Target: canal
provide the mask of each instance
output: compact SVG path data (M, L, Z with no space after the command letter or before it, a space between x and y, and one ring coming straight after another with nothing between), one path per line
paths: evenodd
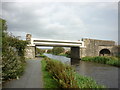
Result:
M71 65L74 67L75 67L76 71L77 72L82 75L91 77L92 78L99 84L104 85L108 88L118 88L118 78L119 80L118 75L119 70L120 72L120 68L108 65L102 64L91 62L80 61L79 63L75 63ZM71 59L64 56L60 56L49 54L45 54L47 53L43 54L52 59L55 59L67 64L71 64L70 60Z

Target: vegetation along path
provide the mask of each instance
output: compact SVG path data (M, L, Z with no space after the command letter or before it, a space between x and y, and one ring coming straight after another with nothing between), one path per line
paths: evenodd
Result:
M24 76L19 77L21 78L17 80L13 80L11 81L6 83L3 87L4 88L43 88L42 77L41 69L41 65L40 60L42 59L38 58L40 59L30 60L26 60L27 63L25 71L23 75Z

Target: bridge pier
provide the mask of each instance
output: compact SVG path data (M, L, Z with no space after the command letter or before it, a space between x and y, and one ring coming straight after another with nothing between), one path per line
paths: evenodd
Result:
M80 60L80 47L71 47L71 64L76 63L78 63Z

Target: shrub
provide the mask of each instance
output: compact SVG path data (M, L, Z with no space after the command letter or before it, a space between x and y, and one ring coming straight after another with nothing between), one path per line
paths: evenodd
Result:
M99 63L112 65L115 66L120 66L120 61L117 57L103 56L90 57L86 56L88 57L84 57L80 60L87 61L91 61Z
M78 74L75 74L76 80L77 78L79 88L100 88L98 89L103 88L104 88L106 87L102 85L98 85L92 78L83 76Z
M37 48L36 49L36 54L38 54L43 55L41 54L45 53L45 50Z
M46 57L44 60L46 63L46 65L45 70L49 72L52 76L52 77L56 82L58 86L58 88L104 88L104 86L99 86L101 85L96 84L96 82L90 78L82 76L76 73L71 66L63 64L62 62L54 60L52 60Z
M57 81L52 78L53 76L47 71L46 70L46 61L44 60L41 61L42 66L42 70L43 74L41 75L43 75L44 87L45 88L58 88L58 84L55 82Z
M59 87L66 88L78 88L77 83L74 77L74 73L72 72L72 68L68 66L66 66L60 62L59 61L51 60L48 58L45 59L47 64L46 66L46 70L50 72L53 76L53 77L57 82L58 84L59 82Z
M114 60L112 59L107 62L105 63L107 64L116 66L120 67L120 60Z
M48 49L47 53L52 53L52 49Z
M87 56L85 57L83 57L82 60L85 61L89 61L93 60L93 57Z
M6 48L4 52L2 54L2 75L3 81L17 78L21 76L23 72L25 64L25 61L22 57L18 56L17 52L16 51L15 52L13 48L9 47L7 48Z
M71 51L68 51L65 53L67 57L70 57L71 55Z
M66 50L64 48L60 47L53 47L52 52L53 54L58 55L61 53L62 53Z
M0 21L3 23L1 24L0 25L2 25L2 28L0 28L2 32L2 77L3 81L17 78L23 73L24 68L25 64L24 51L25 48L27 43L26 41L20 40L16 37L7 33L7 28L6 21L2 19L0 19Z

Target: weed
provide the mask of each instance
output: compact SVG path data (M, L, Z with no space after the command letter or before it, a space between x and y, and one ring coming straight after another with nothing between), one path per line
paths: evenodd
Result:
M91 61L104 64L107 64L120 67L120 61L117 57L103 56L90 57L86 56L88 57L84 57L80 60L87 61Z
M48 80L47 82L47 78L45 80L45 76L44 74L45 87L50 85L52 82L52 79L53 79L53 80L56 84L55 85L59 88L103 88L105 87L97 84L96 83L96 82L90 78L82 76L76 73L74 69L69 65L63 64L62 62L48 58L47 57L43 59L42 62L43 66L42 64L43 68L42 66L43 70L42 68L43 73L48 73L47 74ZM50 78L52 78L51 80ZM51 82L48 82L49 81ZM49 85L46 85L47 84Z

